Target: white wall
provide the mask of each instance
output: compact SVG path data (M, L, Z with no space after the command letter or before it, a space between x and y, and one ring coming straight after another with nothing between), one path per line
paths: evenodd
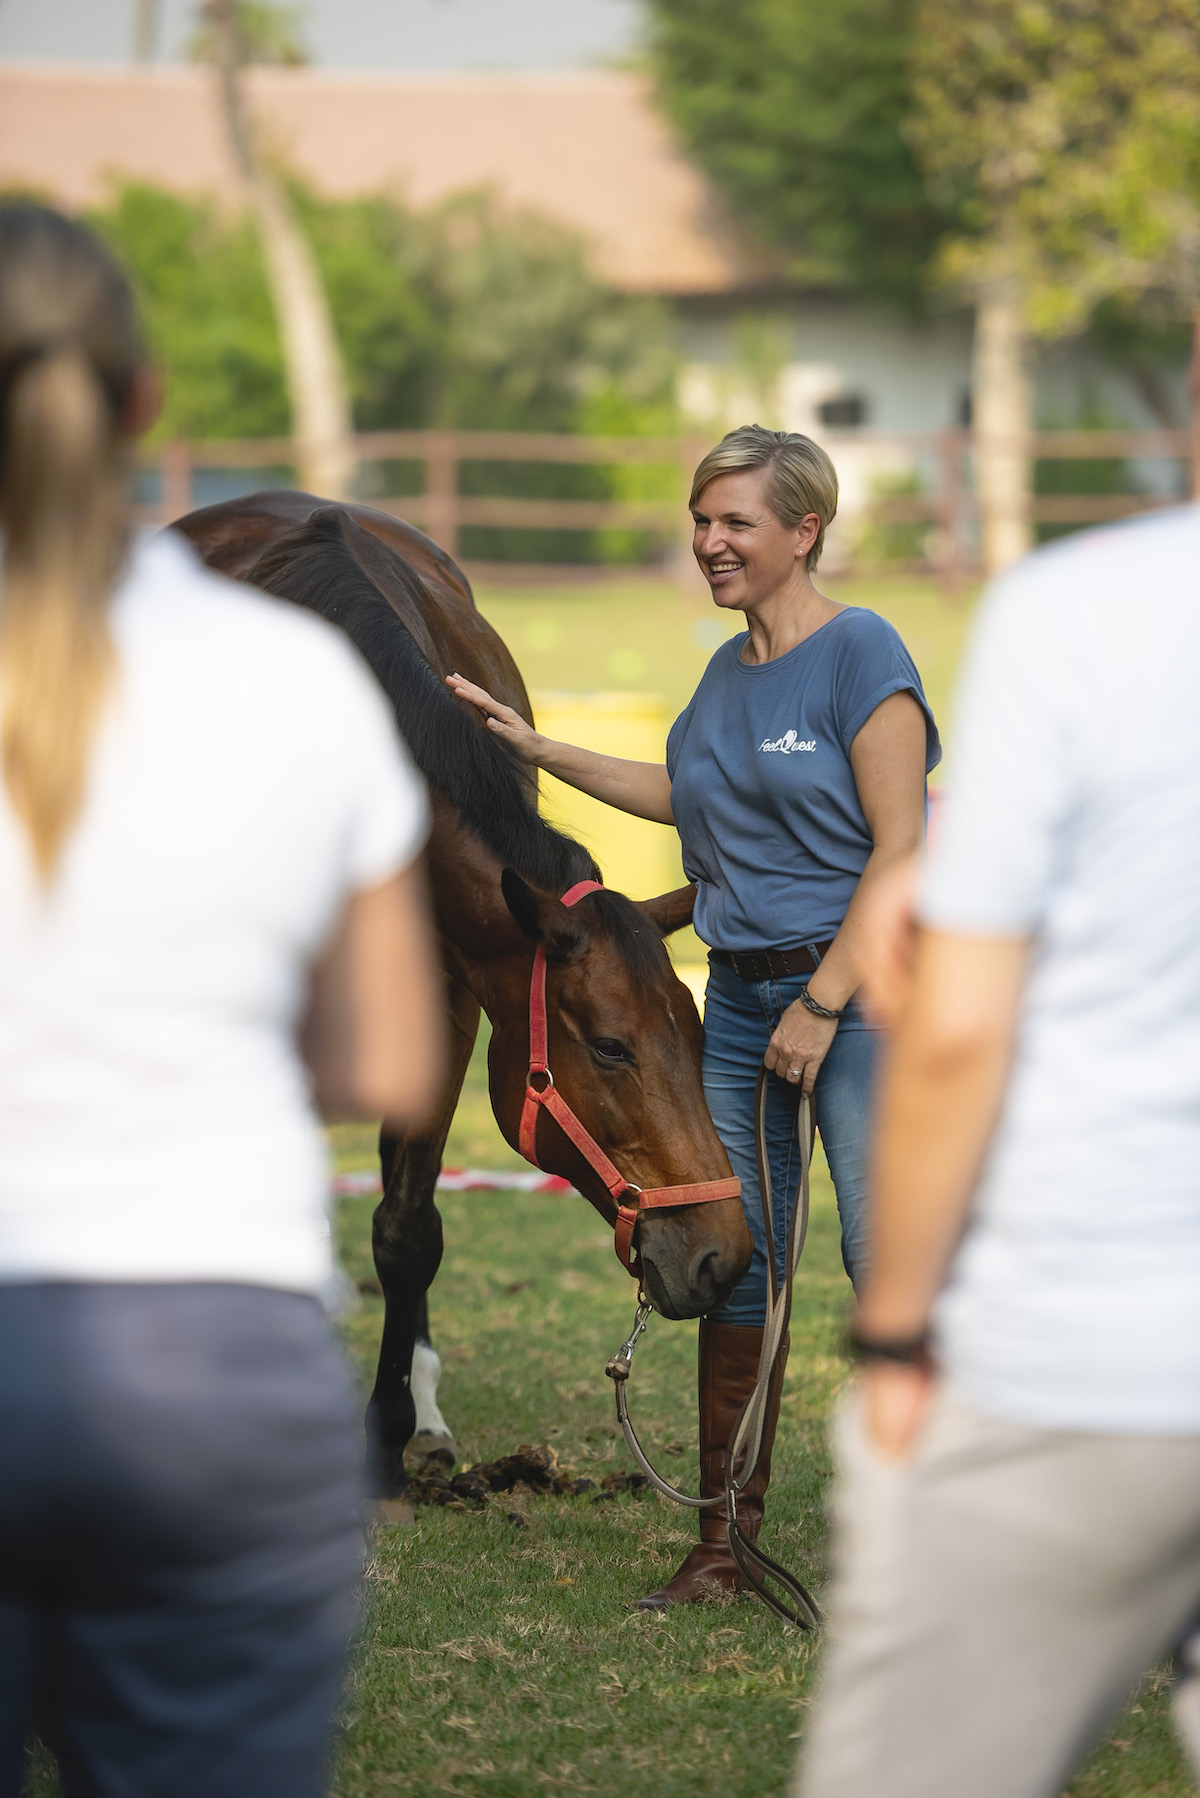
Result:
M971 320L963 311L916 322L859 300L814 299L704 316L685 309L679 321L684 361L678 390L683 411L698 430L716 433L750 420L811 435L831 450L841 485L839 520L830 534L828 554L832 566L845 557L864 506L881 485L914 473L924 486L934 484L933 459L886 440L886 433L936 433L965 422L970 382ZM1096 423L1135 429L1161 429L1164 422L1131 373L1099 359L1084 343L1044 346L1036 352L1033 372L1039 424L1050 429ZM1130 471L1138 488L1169 493L1180 490L1181 469L1168 461L1138 461ZM863 402L862 424L856 429L826 422L819 411L824 403L855 396ZM1187 422L1186 370L1179 368L1161 383L1179 426Z

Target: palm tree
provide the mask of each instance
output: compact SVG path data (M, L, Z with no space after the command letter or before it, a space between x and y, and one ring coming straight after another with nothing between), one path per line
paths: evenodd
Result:
M227 135L253 208L282 346L301 485L331 500L350 496L354 479L351 418L344 367L329 305L314 255L286 189L262 156L245 102L240 71L250 60L301 61L287 18L279 9L232 0L204 0L204 28L194 47L213 63Z
M134 41L134 60L139 63L148 64L154 61L156 48L158 17L158 0L135 0Z

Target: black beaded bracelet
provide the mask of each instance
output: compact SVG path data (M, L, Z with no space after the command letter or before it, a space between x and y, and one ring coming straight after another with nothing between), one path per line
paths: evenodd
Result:
M886 1362L898 1365L922 1367L928 1365L930 1359L929 1332L927 1328L909 1337L893 1338L877 1338L864 1333L852 1322L847 1333L847 1344L851 1357L859 1363Z
M835 1021L841 1019L844 1010L836 1010L823 1006L810 995L807 984L799 990L799 1001L814 1015L829 1020Z

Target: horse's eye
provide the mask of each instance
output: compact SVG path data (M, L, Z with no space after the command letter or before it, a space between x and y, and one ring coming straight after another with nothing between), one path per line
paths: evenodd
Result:
M594 1039L591 1046L598 1059L605 1065L628 1065L632 1059L628 1051L618 1040L609 1038Z

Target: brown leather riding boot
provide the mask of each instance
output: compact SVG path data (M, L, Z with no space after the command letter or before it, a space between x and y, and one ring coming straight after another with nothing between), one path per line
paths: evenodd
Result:
M763 1335L762 1327L727 1325L704 1318L700 1324L698 1370L700 1438L700 1496L709 1497L723 1493L726 1450L742 1410L756 1382ZM728 1545L723 1507L699 1513L700 1539L670 1581L638 1602L638 1609L660 1610L677 1603L698 1602L719 1592L743 1591L746 1586ZM739 1518L747 1537L756 1541L762 1521L786 1358L786 1349L776 1369L766 1414L761 1455L757 1470L739 1502Z

